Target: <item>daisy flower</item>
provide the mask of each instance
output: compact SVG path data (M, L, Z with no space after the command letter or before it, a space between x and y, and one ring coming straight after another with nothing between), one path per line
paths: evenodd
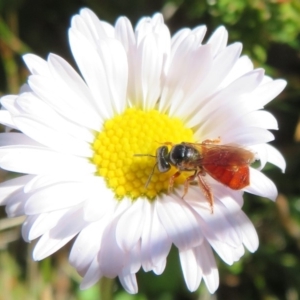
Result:
M0 123L16 130L0 134L0 168L25 175L1 183L0 205L5 205L9 217L26 216L22 229L23 238L28 241L39 238L33 252L33 259L40 260L52 254L74 238L74 242L70 255L70 262L83 278L81 288L89 288L102 277L118 277L124 288L132 294L138 291L136 274L140 268L160 274L164 271L166 260L173 243L178 249L183 274L188 290L195 291L203 279L211 294L218 288L219 278L213 250L228 264L232 264L244 254L245 246L251 253L258 248L258 238L254 227L242 210L244 191L274 200L278 194L275 185L260 171L268 161L284 170L285 162L280 153L267 143L274 138L269 129L277 129L276 119L269 113L263 110L264 106L281 92L287 83L283 80L274 80L264 75L264 69L255 69L247 56L241 56L242 45L238 43L227 45L228 33L221 25L204 44L206 26L200 26L193 29L183 28L172 37L160 14L142 18L134 29L127 17L120 17L114 26L100 20L88 9L83 9L72 20L69 36L70 47L81 75L61 57L51 54L44 60L33 54L24 55L24 60L31 73L26 87L17 95L9 95L2 98L1 103L5 109L0 111ZM168 193L169 179L177 170L173 167L167 173L160 173L156 167L156 149L166 142L177 144L182 142L199 143L208 139L220 139L220 144L236 144L251 151L260 162L259 168L250 168L250 184L241 190L234 190L213 179L209 174L203 176L214 198L213 212L202 190L192 183L183 199L185 179L192 174L184 172L176 178L173 191Z

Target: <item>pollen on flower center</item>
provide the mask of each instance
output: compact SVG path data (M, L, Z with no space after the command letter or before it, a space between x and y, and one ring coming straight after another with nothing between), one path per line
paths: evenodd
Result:
M149 156L135 156L135 154L149 154L155 156L157 148L167 141L175 144L184 141L189 142L193 142L193 133L191 129L185 127L182 121L176 118L161 113L156 110L144 111L133 108L127 108L125 112L105 122L102 131L97 134L92 145L94 151L94 155L91 160L97 167L97 175L104 177L107 183L108 187L114 191L117 198L121 199L125 196L135 199L143 196L149 199L154 199L159 194L168 190L169 178L175 172L174 168L165 173L160 173L156 168L149 184L146 189L145 185L151 173L156 162L156 158ZM182 175L175 180L175 184L181 183L185 180Z

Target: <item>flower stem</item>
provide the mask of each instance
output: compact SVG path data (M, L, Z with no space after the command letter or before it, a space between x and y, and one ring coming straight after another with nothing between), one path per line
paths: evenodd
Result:
M102 277L100 281L100 292L101 300L112 300L113 298L113 289L114 279L106 278L107 277Z

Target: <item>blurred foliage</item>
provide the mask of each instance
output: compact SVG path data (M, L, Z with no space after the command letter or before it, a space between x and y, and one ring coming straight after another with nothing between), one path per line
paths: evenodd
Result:
M181 27L193 27L203 23L207 24L210 33L221 24L225 25L229 31L230 42L238 40L244 44L244 53L250 56L257 67L264 67L270 76L288 79L288 86L284 92L266 108L278 119L280 131L275 133L276 139L274 144L284 155L287 161L286 174L281 174L278 169L268 164L265 173L276 182L280 194L275 205L268 200L246 194L244 209L256 228L260 238L260 246L257 252L253 254L248 253L238 262L231 267L219 260L220 279L220 287L215 295L210 296L203 283L195 294L188 292L183 281L176 248L171 250L165 272L159 277L151 273L138 272L139 295L127 295L118 283L114 283L114 300L142 300L153 299L160 300L183 299L284 299L291 300L300 299L300 155L300 0L172 0L168 1L148 0L130 0L126 1L114 0L63 0L0 0L0 94L17 93L19 88L26 80L28 74L21 57L24 53L33 52L45 58L49 52L55 52L74 64L68 47L67 32L71 16L76 13L83 7L89 7L95 11L101 19L114 23L118 15L126 15L134 24L142 15L151 15L157 11L163 12L166 22L173 33ZM0 234L0 299L78 299L82 300L101 299L100 287L96 285L88 290L80 291L79 287L80 278L70 266L67 261L69 245L51 257L39 263L31 261L32 245L25 244L20 237L18 220L12 225L6 220L4 210L0 211L0 229L4 229ZM0 181L8 177L5 172L0 172Z

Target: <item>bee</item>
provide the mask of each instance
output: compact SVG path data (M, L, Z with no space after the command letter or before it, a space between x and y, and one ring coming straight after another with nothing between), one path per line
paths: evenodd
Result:
M165 143L156 150L156 162L145 186L147 187L154 172L156 165L159 172L163 173L169 171L173 165L177 170L169 179L169 192L172 191L175 179L183 172L188 171L193 171L194 173L186 178L184 184L184 192L182 198L187 194L189 186L192 182L197 182L202 191L209 203L213 214L213 194L209 186L204 179L205 175L208 174L217 181L234 190L238 190L242 189L250 184L250 174L249 167L255 160L255 154L252 152L238 145L227 144L219 145L220 139L206 140L201 143L191 143L183 142L179 144ZM146 154L137 154L137 156L153 156ZM168 146L171 146L170 151Z

